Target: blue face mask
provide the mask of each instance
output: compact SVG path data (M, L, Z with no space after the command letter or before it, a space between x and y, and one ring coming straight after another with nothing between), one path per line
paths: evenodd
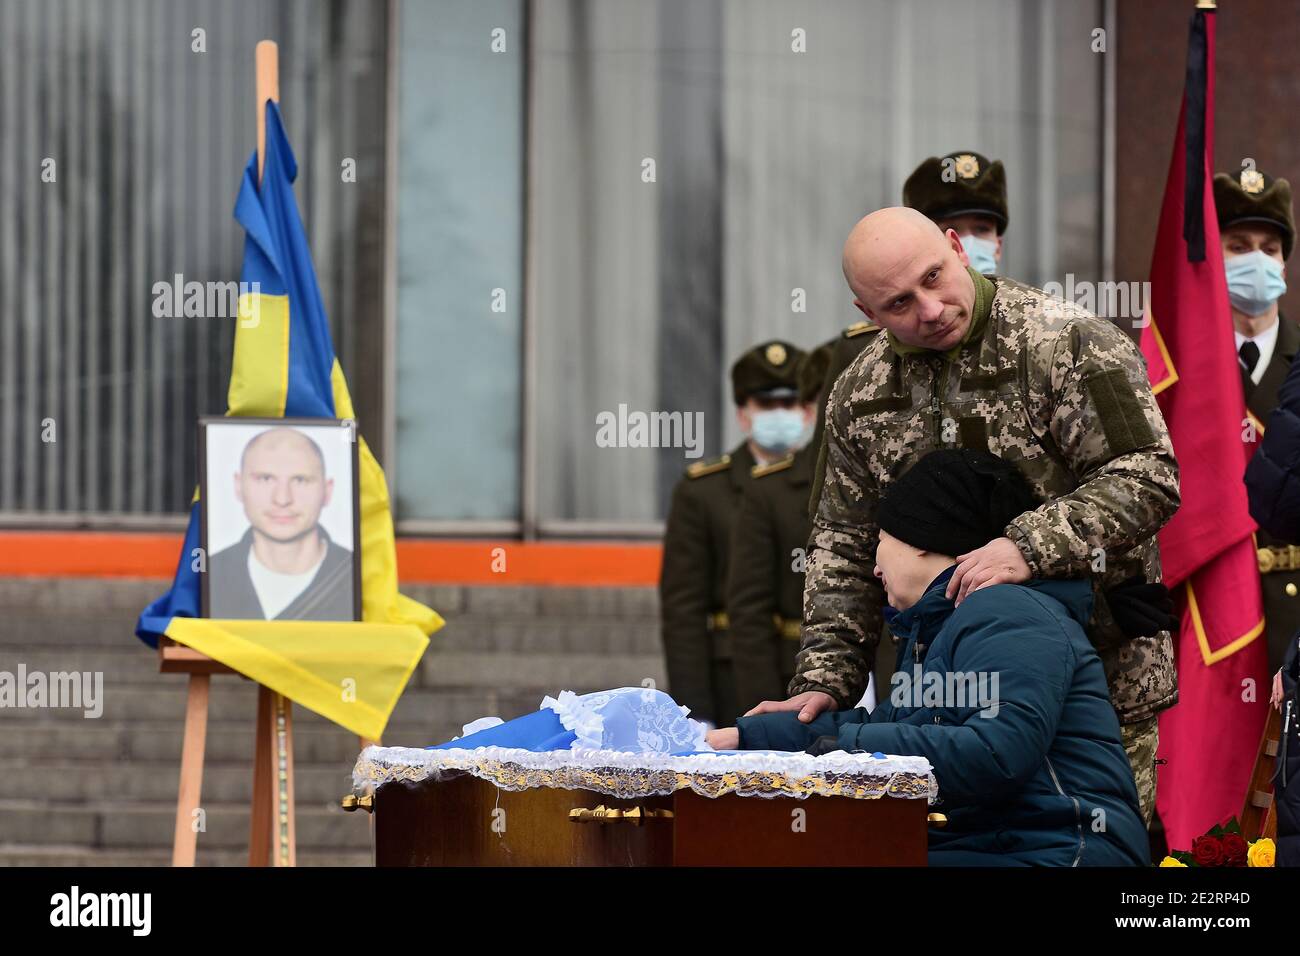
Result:
M750 437L760 448L773 453L784 454L797 446L804 436L805 430L804 416L800 411L793 409L771 409L752 413L753 426Z
M995 257L997 249L997 242L972 235L964 235L959 238L968 257L971 267L981 274L991 274L997 272L997 261Z
M1249 253L1233 256L1225 256L1225 270L1230 300L1233 307L1242 313L1252 316L1263 314L1286 292L1287 286L1282 274L1284 266L1275 259L1258 249Z

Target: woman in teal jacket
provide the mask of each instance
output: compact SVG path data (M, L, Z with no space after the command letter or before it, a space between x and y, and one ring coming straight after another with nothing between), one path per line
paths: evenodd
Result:
M876 570L897 613L889 624L900 643L891 693L876 709L826 713L805 724L789 711L739 718L736 741L720 730L712 743L750 749L877 752L925 756L933 765L947 826L929 831L930 865L1147 865L1150 857L1133 775L1124 751L1102 664L1083 631L1092 609L1091 587L1086 580L1037 580L988 586L972 592L957 607L945 592L959 555L989 542L1017 515L1037 504L1015 468L988 453L946 449L929 454L886 491L879 510L880 537Z

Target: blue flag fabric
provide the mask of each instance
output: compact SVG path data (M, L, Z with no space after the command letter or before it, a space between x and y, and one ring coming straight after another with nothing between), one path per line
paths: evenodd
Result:
M255 152L245 166L234 214L246 234L239 314L226 415L260 417L355 418L346 382L336 358L306 236L292 189L298 167L285 133L278 104L266 102L266 154L260 187ZM413 625L427 636L445 623L434 611L399 593L394 536L386 480L363 438L358 435L360 472L360 550L363 620L374 624ZM171 589L148 606L137 621L136 635L153 647L173 619L197 618L201 611L200 505L196 495Z

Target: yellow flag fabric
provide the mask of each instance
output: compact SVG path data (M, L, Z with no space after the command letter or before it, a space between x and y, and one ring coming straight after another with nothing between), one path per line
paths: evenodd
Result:
M433 610L399 593L396 563L395 540L385 475L363 438L358 434L359 452L362 594L364 622L412 623L427 635L437 631L446 622ZM236 334L232 372L228 392L228 415L247 417L283 417L287 395L289 358L289 304L287 296L262 294L241 296L240 315L256 315L256 324L242 322ZM344 375L336 358L330 376L336 417L355 422L355 414Z
M435 611L399 593L394 533L385 474L358 433L362 622L234 621L199 618L199 575L189 560L197 543L199 507L194 506L173 589L142 612L136 635L153 644L159 633L194 648L366 738L378 740L400 695L428 644L428 636L445 624ZM246 166L235 214L247 233L241 289L252 289L241 297L226 415L240 417L328 417L356 421L347 385L330 340L329 328L292 188L297 169L275 102L265 103L267 129L265 170L259 183L256 154Z
M231 620L174 617L167 629L168 636L226 665L362 737L378 741L405 686L430 640L413 625L331 622Z

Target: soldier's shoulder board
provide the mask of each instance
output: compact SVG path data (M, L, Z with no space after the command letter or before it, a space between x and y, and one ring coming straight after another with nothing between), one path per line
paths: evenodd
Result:
M794 455L792 454L777 461L765 464L757 464L751 468L751 478L755 479L786 470L792 466L794 462Z
M865 334L880 331L880 327L871 323L864 321L859 321L845 329L842 334L845 339L852 338Z
M731 463L730 454L725 454L716 459L694 463L687 468L686 475L689 479L695 479L727 469Z

